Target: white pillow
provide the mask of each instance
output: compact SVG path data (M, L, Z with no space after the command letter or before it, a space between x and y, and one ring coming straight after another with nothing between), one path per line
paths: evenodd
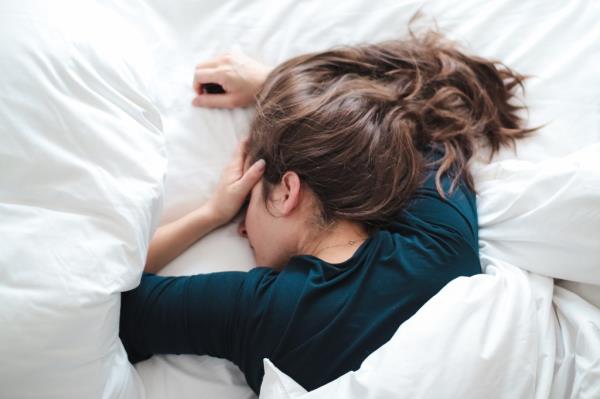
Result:
M565 157L553 158L538 162L507 160L480 167L475 174L475 182L478 192L477 205L480 231L479 235L481 253L507 262L523 269L551 277L584 283L600 285L600 137L599 142Z
M149 239L156 227L162 206L166 160L160 115L146 96L146 90L138 73L146 64L134 36L113 17L89 1L4 0L0 4L0 216L0 376L0 397L5 398L143 398L143 387L118 338L120 303L120 293L137 286L144 265Z

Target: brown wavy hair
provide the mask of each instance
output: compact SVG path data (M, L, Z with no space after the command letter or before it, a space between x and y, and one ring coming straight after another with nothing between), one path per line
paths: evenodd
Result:
M294 171L318 199L322 222L327 224L339 219L358 221L370 226L383 224L408 203L430 167L436 167L436 187L442 197L446 194L442 188L441 177L447 172L452 178L451 192L461 179L474 191L473 179L467 166L480 145L490 145L491 154L536 130L524 128L518 111L523 107L514 103L517 88L523 88L524 77L499 62L464 53L456 44L447 40L438 32L430 31L419 35L411 33L408 39L345 47L297 56L277 66L268 76L257 97L257 112L250 129L249 152L251 160L265 158L266 168L263 179L265 200L286 171ZM433 160L427 155L437 149L443 157Z

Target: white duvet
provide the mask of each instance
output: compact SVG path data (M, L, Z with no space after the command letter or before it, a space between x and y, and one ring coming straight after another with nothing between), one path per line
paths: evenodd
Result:
M213 110L193 108L191 82L195 63L235 48L272 65L291 56L340 44L377 41L406 35L406 23L418 9L435 18L441 30L478 54L498 58L523 73L533 75L526 85L530 125L546 124L535 137L519 142L517 154L506 149L489 164L475 163L483 275L453 281L398 330L389 342L366 359L361 368L309 393L267 361L261 398L442 398L600 398L600 25L600 6L596 0L399 1L233 0L220 1L104 0L99 2L120 15L141 35L140 49L151 53L147 61L126 43L132 34L105 19L91 17L75 2L11 1L2 3L0 18L14 22L18 10L6 11L6 4L35 7L39 21L64 15L67 25L88 15L81 26L107 33L99 57L95 46L79 46L76 58L59 58L68 33L52 37L21 23L1 24L0 68L12 68L20 74L61 71L61 63L76 84L68 100L58 79L27 85L22 93L0 94L1 137L7 144L1 153L0 224L0 293L4 309L0 314L0 397L49 398L254 398L238 369L230 362L205 356L155 356L130 368L117 338L118 295L138 282L149 237L156 227L183 215L207 199L237 140L246 134L252 110ZM200 241L160 272L168 276L222 270L246 270L254 265L250 250L231 224ZM25 39L38 51L25 52L20 65L36 65L42 69L17 69L8 34ZM64 124L87 131L83 143L96 151L82 152L83 144L65 139ZM57 113L38 94L48 92L61 112ZM33 192L41 202L24 202L23 194ZM31 159L43 160L35 173L28 170ZM22 106L35 99L44 112ZM58 197L42 194L45 187L55 187ZM70 113L63 125L47 125ZM55 214L48 209L59 205L64 212ZM15 82L0 78L4 88ZM55 136L35 134L50 129ZM166 141L162 147L161 124Z
M144 397L144 388L118 337L121 292L137 286L143 268L149 239L157 224L163 201L163 186L167 163L159 113L149 99L143 82L144 58L129 29L90 1L78 0L3 0L0 6L0 398L81 399L85 398L126 399Z

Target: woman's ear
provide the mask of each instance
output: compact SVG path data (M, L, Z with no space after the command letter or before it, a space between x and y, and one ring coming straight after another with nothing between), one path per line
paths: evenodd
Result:
M289 171L283 175L279 184L275 188L272 193L273 205L281 216L288 216L299 207L301 198L301 180L297 173Z

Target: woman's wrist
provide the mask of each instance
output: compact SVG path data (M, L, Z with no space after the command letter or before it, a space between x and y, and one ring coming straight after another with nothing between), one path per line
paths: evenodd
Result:
M190 216L198 233L198 239L215 229L227 223L227 220L219 213L217 209L211 201L210 201L191 212Z

